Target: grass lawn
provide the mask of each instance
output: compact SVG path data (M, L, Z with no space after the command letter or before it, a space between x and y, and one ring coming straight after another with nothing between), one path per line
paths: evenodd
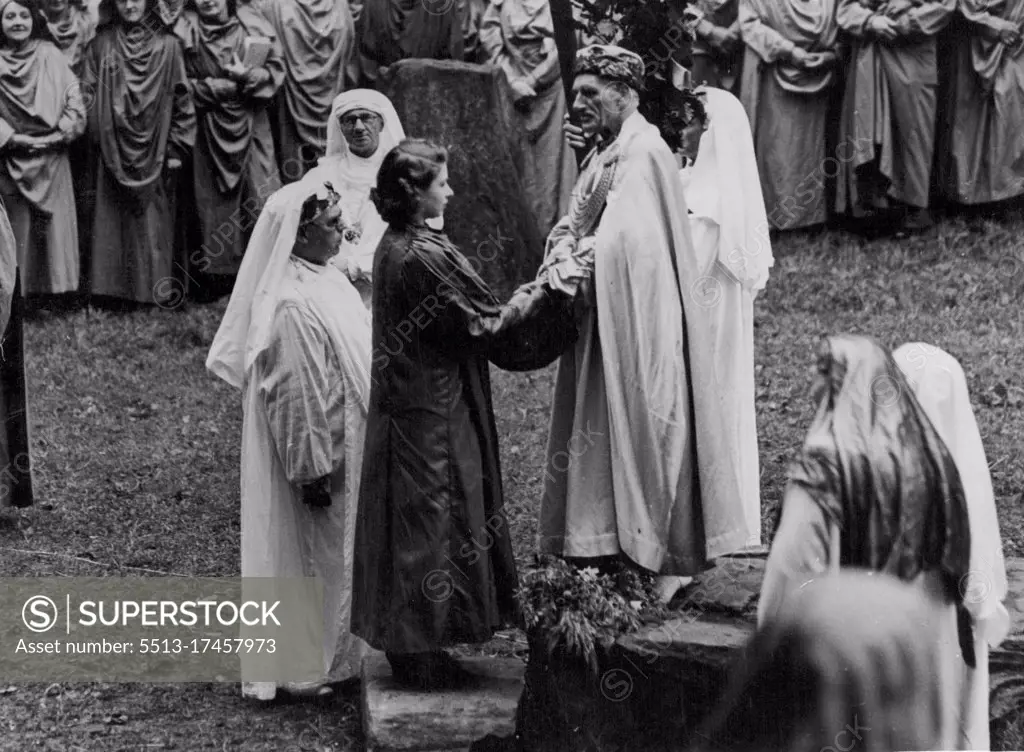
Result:
M0 576L181 574L231 577L239 572L238 452L241 423L241 396L206 372L203 363L224 309L224 302L180 311L151 310L123 315L89 310L39 318L26 324L37 505L27 511L0 513ZM816 341L824 334L844 332L870 333L891 348L908 341L932 342L953 354L964 365L992 471L1007 556L1024 556L1024 464L1021 460L1024 353L1024 224L989 224L973 232L960 220L947 222L923 238L865 243L842 233L788 236L776 243L777 262L767 289L757 301L757 400L766 537L784 485L787 462L801 443L813 411L806 397ZM361 732L354 692L325 709L291 704L259 709L241 700L236 684L0 685L1 750L245 749L252 752L359 749ZM524 563L533 551L553 369L531 374L493 373L507 500L518 555Z

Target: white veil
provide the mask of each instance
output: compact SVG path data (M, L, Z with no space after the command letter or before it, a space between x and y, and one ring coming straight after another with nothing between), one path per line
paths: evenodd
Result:
M990 473L979 430L972 410L964 372L955 358L937 347L923 343L906 343L893 353L896 362L914 391L915 396L952 455L964 486L969 518L971 541L970 573L965 591L965 606L971 613L980 635L994 648L1004 639L1009 629L1009 616L1002 602L1006 598L1008 590L1006 570Z
M267 345L276 311L288 280L287 269L297 235L302 205L311 194L324 192L324 186L307 178L288 185L271 195L259 217L248 246L224 317L212 344L206 363L209 370L236 388L243 389L250 368ZM350 295L345 295L333 302L338 311L320 318L336 348L346 376L364 399L368 399L370 355L367 338L358 336L358 324L366 315L357 292L352 287ZM351 287L351 283L337 270L330 266L339 284Z
M749 121L741 102L726 90L703 86L699 91L706 95L709 126L701 138L700 147L694 165L688 171L686 197L688 207L694 214L712 219L720 228L718 263L746 289L754 293L764 288L774 262L769 235L769 229Z

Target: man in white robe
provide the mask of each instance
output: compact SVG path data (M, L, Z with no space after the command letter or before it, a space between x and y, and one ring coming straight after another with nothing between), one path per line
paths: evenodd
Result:
M387 228L370 198L370 191L376 186L377 174L385 156L405 138L404 129L392 104L382 93L367 89L355 89L335 97L327 127L326 153L306 178L317 183L329 182L341 196L341 205L344 221L359 231L344 240L334 262L355 283L368 309L371 288L370 277L374 252Z
M322 185L300 180L272 195L258 220L226 312L206 362L210 371L245 393L241 465L241 565L243 578L318 578L323 588L323 627L306 631L323 635L323 676L299 684L282 683L289 693L322 697L331 694L326 684L358 676L368 645L349 633L356 508L369 395L370 317L352 283L330 261L340 244L338 197ZM263 700L274 699L279 685L260 676L258 681L243 681L243 694Z
M966 581L961 583L965 606L972 619L976 668L960 665L962 675L958 750L990 750L988 649L998 647L1009 633L1010 616L1002 601L1007 597L1008 584L991 476L977 424L970 405L970 398L963 369L952 356L935 346L923 343L908 343L896 350L892 356L912 388L919 403L952 455L964 487L971 537L970 573Z
M550 233L541 274L564 289L573 289L571 274L581 267L593 269L592 283L579 291L582 312L578 344L558 362L540 521L540 552L582 559L623 556L643 569L660 574L661 598L670 600L682 577L702 572L709 559L743 548L753 535L740 502L740 477L736 462L738 438L718 417L734 396L722 390L714 358L714 314L701 296L702 282L712 272L715 258L699 256L691 239L683 186L675 157L656 129L636 110L644 75L641 57L620 47L596 45L581 50L576 59L573 110L584 136L596 135L599 143L583 163L569 212Z
M681 171L690 218L691 232L698 257L715 259L701 291L710 305L709 314L713 328L713 353L722 391L733 396L719 414L719 419L739 441L736 459L740 482L740 498L750 536L747 546L760 546L761 536L760 476L755 401L753 300L764 287L774 262L750 126L742 103L726 90L707 87L697 91L705 102L706 128L700 138L695 162Z

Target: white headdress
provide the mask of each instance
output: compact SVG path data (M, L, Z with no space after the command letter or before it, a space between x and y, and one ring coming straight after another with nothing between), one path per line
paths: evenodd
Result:
M688 209L695 214L712 220L719 226L719 263L748 290L757 291L764 288L774 262L769 235L769 229L749 121L740 100L722 89L703 87L699 91L705 95L709 124L708 130L702 135L696 160L689 172L686 196Z
M1002 603L1008 592L1007 578L991 478L979 430L972 410L964 372L955 358L935 346L923 343L906 343L892 354L913 390L918 401L950 452L956 464L964 488L969 519L971 543L970 572L967 583L962 583L965 607L972 613L978 632L994 647L1004 639L1009 629L1009 616Z
M327 191L323 184L306 179L286 186L270 196L260 215L245 253L224 318L212 344L206 363L208 369L234 387L243 389L249 371L258 356L267 346L278 305L288 279L287 270L298 232L303 203L314 194L326 199ZM343 368L361 394L369 397L368 370L370 355L365 338L356 331L367 315L358 293L340 272L329 265L325 273L333 274L344 290L336 303L341 314L322 317L329 336L336 344Z

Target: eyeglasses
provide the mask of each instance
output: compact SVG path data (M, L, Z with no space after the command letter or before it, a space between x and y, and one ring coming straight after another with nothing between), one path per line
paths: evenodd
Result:
M354 129L359 122L363 122L366 127L381 120L380 116L375 113L356 113L352 114L347 114L340 119L341 127L346 130Z

